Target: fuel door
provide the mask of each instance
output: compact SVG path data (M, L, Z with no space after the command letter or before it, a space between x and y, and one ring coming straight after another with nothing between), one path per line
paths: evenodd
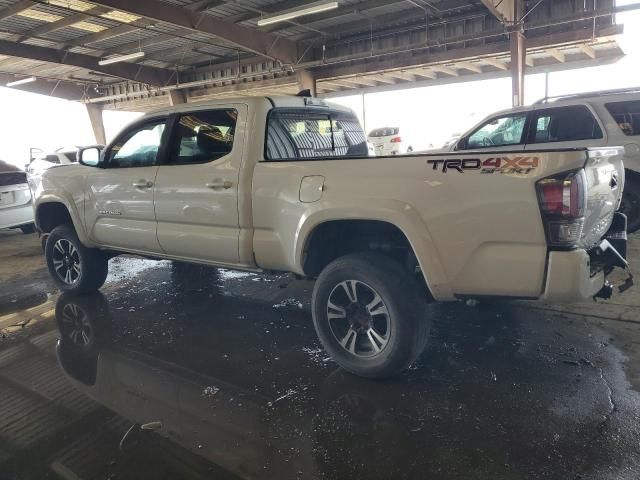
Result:
M299 200L303 203L311 203L319 201L323 196L325 176L316 175L314 176L306 176L302 178L299 193Z

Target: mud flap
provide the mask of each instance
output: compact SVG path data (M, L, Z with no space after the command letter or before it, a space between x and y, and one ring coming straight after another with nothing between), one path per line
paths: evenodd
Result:
M627 219L624 214L617 212L614 217L611 227L599 245L590 252L591 261L594 266L603 268L607 274L617 268L622 268L627 274L626 279L621 283L617 285L618 293L623 293L634 285L634 278L630 270L628 261L626 260L627 246ZM610 299L616 286L607 281L601 291L593 297L595 301L597 298Z

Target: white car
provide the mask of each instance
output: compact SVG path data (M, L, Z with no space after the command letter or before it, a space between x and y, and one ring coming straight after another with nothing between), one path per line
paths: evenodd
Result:
M571 95L543 99L530 106L511 109L496 113L486 118L466 133L456 142L446 145L444 150L462 152L471 150L523 152L551 148L556 149L613 146L625 147L624 163L626 171L626 185L620 209L628 218L628 230L632 232L640 229L640 88L636 88Z
M51 154L49 154L36 158L32 158L30 162L25 169L28 175L39 175L46 170L57 165L67 165L77 163L77 154L79 147L71 149L60 149Z
M400 133L400 127L386 127L384 128L379 128L372 131L368 134L367 141L372 147L376 156L382 156L399 155L412 152L413 148L410 146L405 148Z
M0 229L9 228L20 228L24 234L35 232L34 218L34 214L31 191L27 183L26 173L5 162L0 161Z

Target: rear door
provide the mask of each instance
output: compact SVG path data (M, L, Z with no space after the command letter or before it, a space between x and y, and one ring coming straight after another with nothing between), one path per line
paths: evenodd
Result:
M174 120L165 164L160 167L157 176L155 206L158 225L158 240L164 252L169 255L189 259L195 259L224 264L239 264L239 235L238 190L239 174L242 163L245 126L248 112L247 106L243 104L233 104L212 109L180 113Z
M606 143L602 127L593 112L585 105L573 105L531 111L526 150L597 147Z

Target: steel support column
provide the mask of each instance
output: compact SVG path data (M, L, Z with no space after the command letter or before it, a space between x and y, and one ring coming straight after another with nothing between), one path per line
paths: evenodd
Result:
M317 86L315 76L312 71L306 70L301 70L296 72L296 78L298 86L300 91L308 89L311 91L311 94L314 98L317 94Z
M519 31L510 33L511 57L512 94L513 107L522 106L524 103L525 70L526 68L526 39L523 33Z
M103 114L103 105L98 103L89 103L85 105L94 134L95 140L97 144L106 145L106 136L104 126L102 112Z

